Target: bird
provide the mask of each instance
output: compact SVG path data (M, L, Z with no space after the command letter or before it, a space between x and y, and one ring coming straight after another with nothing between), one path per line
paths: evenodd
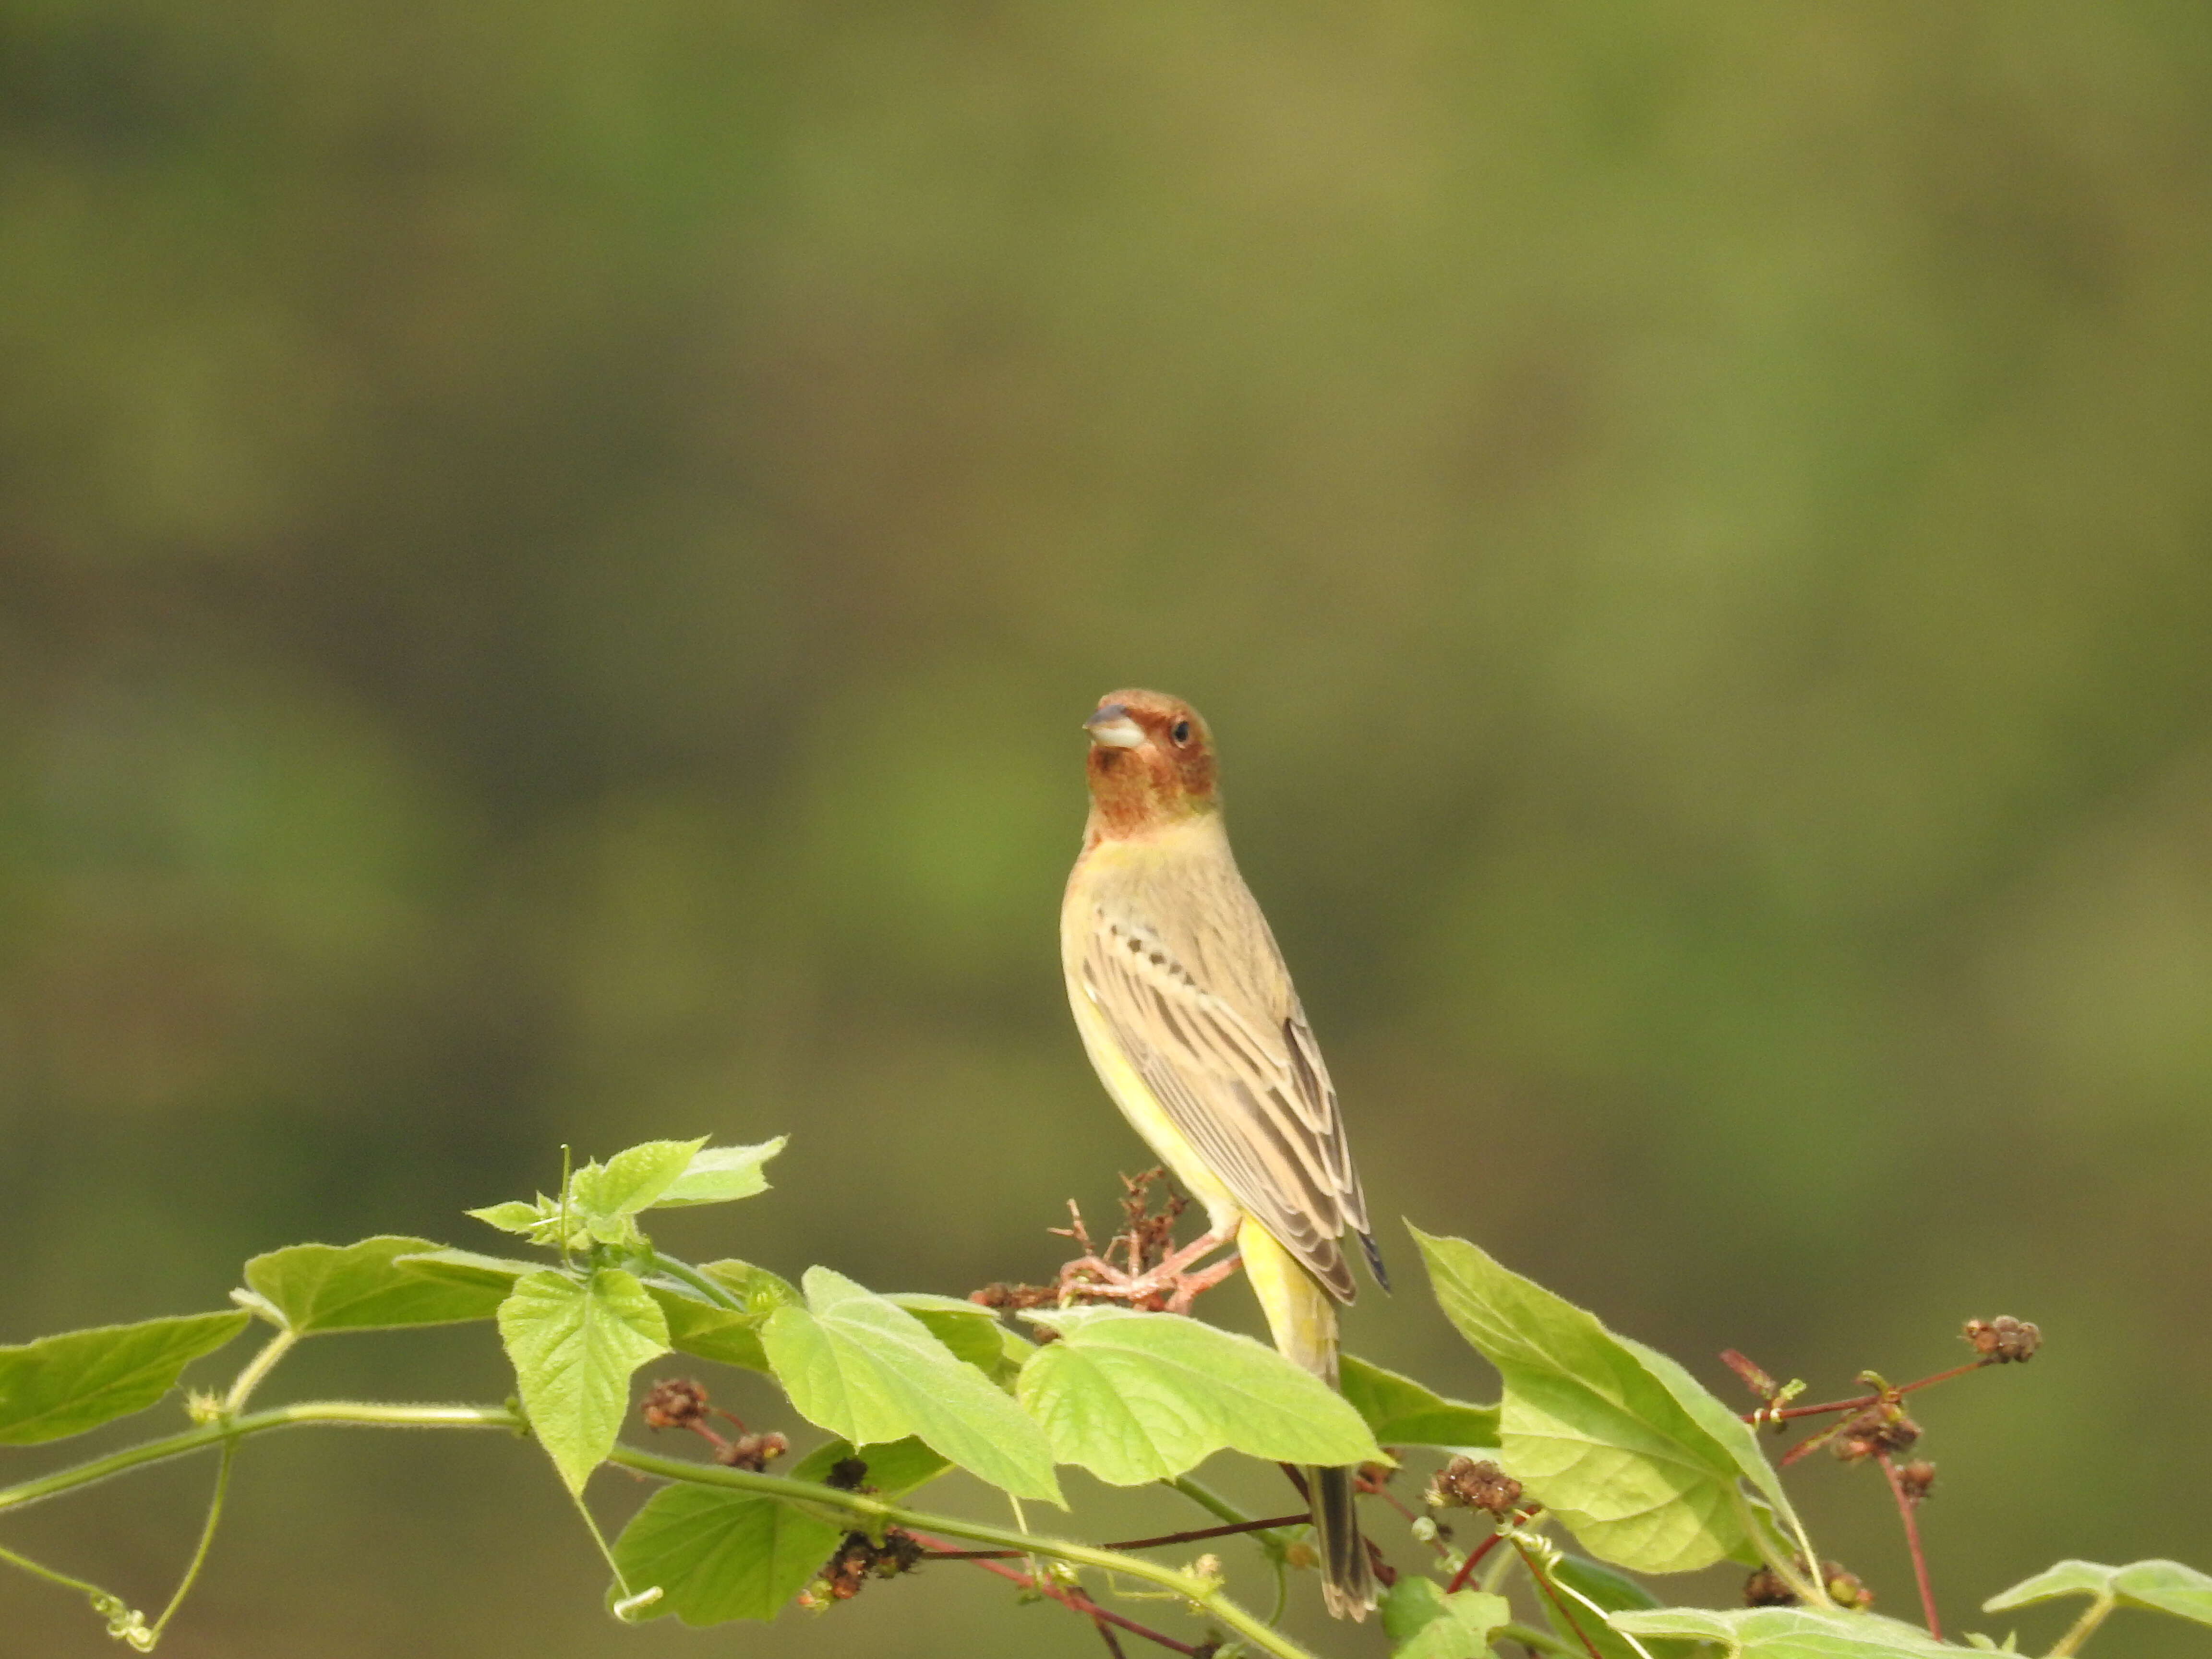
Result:
M1331 1079L1274 937L1233 859L1220 808L1213 738L1189 703L1160 692L1131 689L1108 693L1087 720L1090 813L1061 908L1062 961L1071 1006L1088 1057L1115 1104L1207 1217L1208 1233L1163 1265L1174 1270L1234 1240L1279 1352L1334 1387L1338 1384L1339 1305L1352 1303L1357 1288L1342 1241L1356 1235L1377 1285L1389 1288ZM1332 1615L1361 1620L1376 1603L1375 1581L1353 1506L1353 1469L1322 1467L1306 1473L1325 1602Z

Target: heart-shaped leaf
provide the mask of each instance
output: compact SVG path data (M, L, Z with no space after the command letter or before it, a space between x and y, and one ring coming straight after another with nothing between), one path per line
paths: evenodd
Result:
M618 1269L599 1268L581 1280L549 1270L520 1278L497 1313L501 1338L517 1374L524 1409L533 1431L573 1493L579 1492L613 1445L628 1408L629 1377L637 1367L669 1348L667 1323L658 1304L633 1276Z
M688 1626L702 1626L742 1619L769 1620L819 1571L847 1529L834 1522L775 1498L709 1486L672 1483L655 1493L632 1519L613 1547L616 1563L633 1592L656 1586L664 1594L644 1612L647 1619L674 1614ZM792 1479L823 1482L840 1462L857 1457L866 1464L863 1482L886 1498L900 1498L945 1470L947 1461L916 1440L857 1449L840 1439L818 1448L791 1468Z
M914 1315L827 1268L816 1267L804 1275L804 1304L781 1307L761 1329L765 1353L796 1410L811 1421L857 1443L884 1443L915 1436L961 1467L1018 1496L1061 1501L1045 1435L1005 1393L944 1346Z
M1270 1461L1340 1466L1381 1459L1382 1454L1358 1413L1321 1380L1260 1343L1181 1316L1109 1308L1039 1310L1025 1316L1059 1333L1061 1340L1038 1348L1023 1368L1017 1391L1024 1409L1044 1427L1058 1460L1079 1464L1110 1484L1131 1486L1176 1476L1224 1447Z

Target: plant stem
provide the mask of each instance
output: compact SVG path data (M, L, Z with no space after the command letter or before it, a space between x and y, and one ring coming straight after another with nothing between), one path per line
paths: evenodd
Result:
M1231 1523L1243 1523L1252 1518L1200 1482L1187 1475L1163 1480L1161 1484L1187 1497L1221 1521ZM1310 1517L1302 1515L1288 1524L1304 1525ZM1276 1537L1269 1540L1280 1545L1288 1541Z
M1548 1576L1539 1568L1531 1553L1516 1535L1511 1541L1540 1590L1563 1622L1573 1632L1589 1659L1603 1659L1593 1638L1583 1631L1551 1584Z
M433 1406L392 1406L348 1401L319 1401L278 1407L209 1424L0 1489L0 1512L24 1507L118 1475L137 1468L270 1430L314 1424L399 1428L495 1428L519 1431L526 1426L520 1416L505 1407Z
M872 1497L784 1477L673 1459L617 1443L609 1462L659 1478L757 1493L846 1523L857 1519L870 1531L887 1523L957 1537L1018 1554L1042 1556L1152 1584L1196 1606L1259 1650L1279 1659L1312 1659L1308 1651L1223 1595L1218 1585L1160 1564L1103 1547L905 1509ZM330 1401L293 1404L212 1422L0 1490L0 1512L23 1508L144 1466L220 1445L228 1447L255 1433L315 1424L364 1427L526 1430L520 1414L504 1406L411 1406ZM33 1565L32 1569L94 1597L104 1592ZM1199 1488L1189 1495L1210 1508L1222 1502Z
M969 1556L978 1566L1091 1618L1110 1648L1119 1654L1118 1642L1110 1635L1110 1627L1117 1626L1173 1651L1194 1656L1198 1649L1098 1605L1079 1589L1054 1584L1040 1576L1000 1566L994 1560ZM931 1559L945 1559L955 1553L933 1550ZM932 1545L942 1542L915 1533L917 1540Z
M683 1261L671 1257L656 1249L652 1253L655 1270L690 1286L715 1305L742 1313L747 1311L744 1304L726 1287L716 1283L710 1276Z
M1472 1550L1448 1584L1446 1593L1452 1594L1462 1589L1474 1570L1508 1534L1497 1531Z
M2045 1659L2069 1659L2103 1622L2117 1604L2116 1598L2109 1594L2098 1597L2051 1649Z
M1802 1550L1808 1572L1800 1573L1786 1550L1778 1546L1772 1529L1763 1523L1740 1486L1733 1493L1741 1524L1765 1564L1803 1605L1832 1610L1834 1604L1820 1579L1816 1556L1801 1526L1795 1528L1798 1547Z
M222 1515L235 1458L238 1442L234 1439L224 1443L210 1504L194 1554L169 1601L153 1625L146 1640L149 1650L183 1603L196 1582L207 1559ZM277 1346L275 1341L262 1352L266 1354ZM280 1334L280 1340L289 1333Z
M1290 1583L1288 1562L1289 1540L1280 1530L1260 1529L1251 1534L1267 1559L1274 1580L1274 1601L1267 1621L1270 1627L1279 1622L1288 1605ZM1250 1518L1221 1496L1188 1475L1168 1479L1159 1483L1184 1495L1226 1523L1240 1523ZM1290 1525L1308 1524L1310 1515L1296 1517Z
M1380 1498L1400 1514L1410 1527L1419 1518L1410 1506L1379 1482L1359 1483L1357 1489L1364 1494ZM1439 1534L1428 1539L1429 1545L1440 1559L1448 1561L1452 1553L1450 1547Z
M298 1333L289 1328L279 1329L239 1373L220 1408L225 1416L234 1417L240 1413L256 1389L300 1338Z
M1307 1651L1224 1595L1216 1584L1154 1562L1075 1541L1019 1532L965 1519L915 1512L876 1498L780 1476L676 1460L617 1443L609 1459L618 1466L660 1478L754 1492L792 1504L811 1512L833 1511L837 1517L858 1517L871 1530L886 1524L957 1537L1021 1554L1045 1556L1152 1584L1199 1607L1261 1651L1285 1659L1311 1659Z
M1851 1399L1775 1410L1766 1409L1740 1414L1742 1421L1756 1425L1767 1422L1777 1422L1836 1412L1857 1410L1880 1402L1885 1396L1878 1392ZM1896 1388L1893 1392L1899 1396L1987 1367L1992 1361L1983 1358Z
M1931 1637L1939 1642L1942 1639L1940 1621L1916 1522L1916 1504L1907 1497L1891 1455L1886 1449L1877 1453L1877 1461L1887 1481L1899 1510L1914 1568L1926 1625Z
M1109 1542L1100 1547L1119 1551L1168 1547L1205 1540L1213 1538L1246 1534L1305 1522L1306 1516L1294 1516L1237 1522L1136 1540ZM932 1552L932 1559L978 1560L1017 1559L1026 1552L1002 1551L954 1551Z

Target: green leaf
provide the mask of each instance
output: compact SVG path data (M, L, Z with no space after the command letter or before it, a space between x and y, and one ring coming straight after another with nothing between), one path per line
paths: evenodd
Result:
M491 1256L461 1249L441 1248L395 1256L392 1266L410 1274L447 1285L496 1288L502 1298L520 1276L544 1270L540 1263Z
M885 1298L915 1316L937 1339L963 1360L975 1366L995 1381L1000 1379L1006 1356L1003 1326L994 1310L973 1303L928 1293L893 1293Z
M818 1572L848 1528L772 1498L708 1486L672 1482L655 1493L633 1518L614 1545L615 1563L634 1591L657 1585L664 1594L643 1615L649 1619L672 1614L695 1628L742 1619L769 1620ZM888 1498L902 1497L945 1469L947 1461L917 1441L854 1449L847 1441L835 1440L811 1453L790 1471L791 1478L821 1483L840 1461L857 1455L867 1464L865 1483Z
M768 1189L762 1166L784 1149L787 1137L779 1137L771 1141L751 1146L710 1147L695 1152L679 1176L653 1201L653 1207L667 1208L730 1201L754 1196Z
M1382 1624L1396 1659L1480 1659L1496 1631L1510 1620L1510 1610L1504 1597L1474 1590L1449 1595L1431 1578L1410 1573L1403 1576L1379 1598Z
M2154 1559L2116 1568L2080 1560L2065 1560L1984 1602L1984 1612L2003 1611L2064 1595L2084 1595L2113 1600L2118 1605L2143 1607L2203 1624L2212 1625L2212 1577L2177 1562Z
M616 1440L629 1405L629 1378L635 1368L669 1348L667 1323L658 1305L633 1276L618 1269L600 1268L581 1281L547 1270L522 1276L497 1311L502 1341L516 1370L522 1401L532 1430L572 1492L578 1493Z
M96 1328L49 1336L23 1345L0 1346L0 1444L32 1444L71 1436L154 1405L173 1386L187 1364L228 1344L243 1330L252 1316L242 1311L232 1311L162 1318L128 1325Z
M767 1269L735 1259L723 1259L703 1264L700 1271L732 1292L749 1311L764 1318L781 1306L801 1304L802 1299L798 1290L784 1279Z
M573 1213L593 1237L606 1243L623 1243L636 1237L634 1216L655 1204L687 1170L696 1154L705 1146L706 1137L689 1141L660 1140L643 1143L619 1152L604 1164L589 1163L571 1175L568 1194Z
M1181 1316L1094 1307L1038 1311L1024 1316L1060 1333L1061 1340L1040 1347L1024 1367L1017 1394L1024 1409L1044 1427L1057 1460L1080 1465L1111 1485L1133 1486L1176 1476L1224 1447L1270 1461L1345 1466L1383 1456L1358 1413L1317 1378L1260 1343Z
M1726 1557L1753 1559L1738 1480L1747 1477L1791 1525L1796 1521L1785 1495L1747 1426L1670 1358L1607 1330L1594 1316L1504 1268L1472 1243L1416 1232L1439 1304L1464 1337L1498 1370L1505 1383L1499 1413L1502 1461L1531 1495L1559 1516L1591 1554L1637 1571L1691 1571Z
M1345 1399L1361 1414L1378 1443L1389 1445L1413 1445L1450 1449L1494 1448L1498 1444L1498 1412L1496 1407L1480 1407L1445 1398L1411 1379L1346 1353L1340 1359L1340 1387Z
M761 1331L766 1354L796 1410L813 1422L859 1444L917 1437L955 1463L1015 1495L1061 1501L1045 1437L1006 1395L945 1348L915 1316L830 1270L816 1266L804 1275L805 1304L781 1307Z
M763 1315L730 1310L660 1285L649 1284L645 1286L666 1318L671 1347L678 1351L720 1363L764 1372L770 1369L759 1337Z
M465 1211L465 1214L502 1231L520 1235L532 1234L553 1211L547 1200L541 1198L534 1204L512 1200Z
M1721 1644L1732 1659L1951 1659L1972 1650L1939 1644L1917 1627L1871 1613L1826 1611L1788 1607L1734 1609L1675 1608L1613 1613L1610 1619L1616 1630L1640 1637L1672 1637Z
M247 1285L282 1313L289 1328L301 1335L335 1330L361 1330L455 1322L493 1317L507 1288L505 1284L463 1284L428 1279L396 1264L398 1257L437 1249L429 1241L407 1237L380 1235L343 1248L310 1243L251 1258L243 1270Z

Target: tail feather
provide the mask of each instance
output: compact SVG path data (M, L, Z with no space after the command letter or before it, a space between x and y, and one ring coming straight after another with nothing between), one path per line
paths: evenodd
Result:
M1239 1243L1248 1279L1260 1301L1279 1351L1335 1387L1338 1350L1336 1304L1328 1291L1294 1257L1249 1217L1240 1229ZM1356 1512L1353 1471L1346 1468L1311 1468L1305 1471L1327 1608L1333 1616L1361 1620L1376 1604L1376 1587Z
M1353 1472L1346 1468L1315 1468L1308 1470L1316 1547L1320 1560L1325 1606L1332 1616L1361 1621L1376 1604L1376 1593L1365 1542L1361 1534L1355 1509Z

